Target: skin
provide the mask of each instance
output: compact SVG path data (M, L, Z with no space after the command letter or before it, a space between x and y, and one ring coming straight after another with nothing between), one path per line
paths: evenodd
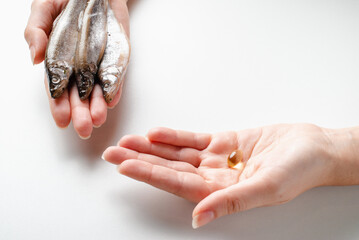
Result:
M111 163L119 165L118 169L121 174L146 183L194 202L198 203L193 212L193 227L198 228L222 216L258 207L275 205L287 202L304 192L315 187L329 185L350 185L359 184L359 128L333 130L321 128L310 124L295 124L291 125L282 124L240 131L234 131L211 134L195 133L164 128L156 128L149 131L146 137L130 135L122 137L117 146L108 147L102 157ZM243 150L244 171L229 168L227 164L227 158L230 153L237 149Z
M122 89L121 87L111 103L107 104L103 97L102 91L100 86L96 84L88 100L81 101L78 93L75 87L68 88L59 98L55 99L50 97L47 81L45 77L45 85L51 112L57 126L61 128L66 128L72 120L74 128L80 137L85 139L90 137L94 127L99 127L105 123L107 115L107 109L115 107L119 101L121 96ZM32 4L30 16L24 34L29 47L31 58L33 64L39 64L44 60L46 48L53 23L56 18L61 12L67 4L68 0L34 0ZM127 0L110 0L109 3L117 19L122 25L129 37L129 20L127 4Z

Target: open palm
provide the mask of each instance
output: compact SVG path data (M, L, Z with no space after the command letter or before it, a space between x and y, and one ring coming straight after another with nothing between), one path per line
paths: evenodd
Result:
M237 149L237 134L234 132L214 135L184 132L163 128L158 128L150 131L146 137L138 136L127 136L121 139L117 147L112 147L107 150L105 154L105 159L115 164L120 164L127 159L127 161L121 165L121 173L150 184L195 202L199 201L214 191L230 186L238 182L240 171L228 168L227 163L227 157L233 149Z
M235 132L235 131L212 134L194 133L163 128L151 129L146 137L130 135L124 137L119 141L118 146L108 148L104 153L104 158L108 161L119 165L120 173L195 202L200 202L194 211L194 216L211 209L216 212L213 217L218 217L235 212L257 207L282 203L290 200L307 189L324 184L326 176L325 167L327 163L323 148L329 144L322 129L313 125L305 124L296 125L278 125ZM245 166L243 171L229 168L227 164L227 157L235 149L242 149Z

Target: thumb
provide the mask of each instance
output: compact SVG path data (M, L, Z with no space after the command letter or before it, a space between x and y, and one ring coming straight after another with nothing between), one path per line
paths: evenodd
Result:
M273 184L265 182L261 179L255 179L248 179L224 189L216 191L209 195L200 202L198 204L195 208L192 215L193 217L193 223L192 221L193 228L198 228L222 216L242 211L261 206L268 205L272 200L273 193L275 193Z
M38 64L42 62L44 60L48 38L47 34L42 30L38 28L32 27L31 26L25 29L25 37L28 43L30 51L31 59L32 63L34 64Z
M55 19L67 3L67 0L60 0L56 1L46 0L34 0L31 7L31 12L26 28L24 32L24 36L29 46L31 57L33 64L37 64L43 61L45 54L48 37L52 28L53 23Z

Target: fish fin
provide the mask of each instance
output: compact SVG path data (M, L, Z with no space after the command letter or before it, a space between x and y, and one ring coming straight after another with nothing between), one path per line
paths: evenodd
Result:
M82 27L82 25L84 14L84 10L80 12L78 20L78 31L80 31Z

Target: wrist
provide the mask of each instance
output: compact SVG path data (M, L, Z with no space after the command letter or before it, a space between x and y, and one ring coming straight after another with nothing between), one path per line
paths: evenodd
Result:
M331 130L333 129L325 129L324 131L326 134L331 145L326 150L328 155L330 159L330 164L328 175L328 180L325 185L352 185L359 184L359 130L358 126L353 128L339 129Z

